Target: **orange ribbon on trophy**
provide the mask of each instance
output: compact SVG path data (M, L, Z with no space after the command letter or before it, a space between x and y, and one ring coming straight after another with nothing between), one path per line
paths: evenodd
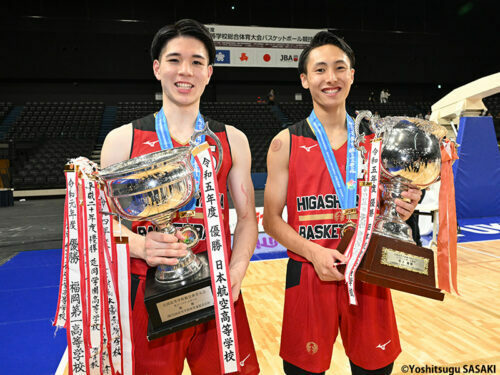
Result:
M442 160L441 171L441 184L439 196L439 230L437 243L438 283L440 289L451 292L450 282L458 295L457 274L457 222L456 215L455 192L452 167L453 161L458 159L455 144L449 140L443 142L441 148L441 156Z

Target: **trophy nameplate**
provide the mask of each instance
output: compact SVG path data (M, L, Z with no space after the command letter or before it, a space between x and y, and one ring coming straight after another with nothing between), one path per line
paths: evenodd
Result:
M445 294L435 287L435 278L434 255L432 250L418 246L408 242L383 236L373 232L366 252L356 272L356 280L421 296L442 301ZM344 253L348 246L354 233L354 228L347 228L337 249L340 253ZM336 266L340 272L345 272L345 265Z
M189 278L173 283L163 284L157 281L155 277L155 268L149 268L146 279L146 287L144 299L149 318L147 334L148 341L177 331L205 322L214 318L213 295L212 296L210 273L207 253L202 253L196 255L202 264L201 270Z

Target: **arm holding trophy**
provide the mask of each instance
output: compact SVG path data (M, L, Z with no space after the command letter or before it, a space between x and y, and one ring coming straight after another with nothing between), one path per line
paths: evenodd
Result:
M153 231L148 232L146 236L139 235L128 229L126 226L122 225L120 229L122 233L129 238L130 256L136 258L144 259L150 267L154 267L161 264L168 265L174 265L178 263L178 258L187 255L186 245L178 240L183 240L183 236L178 231L175 235ZM115 129L108 134L104 142L101 154L101 168L105 168L109 166L129 159L132 140L132 124L127 124ZM117 225L117 220L113 219ZM119 228L116 224L114 228Z
M362 248L356 245L364 235L359 226L355 234L351 229L343 238L338 247L350 255L348 267L352 279L355 271L359 280L443 301L444 295L435 285L435 275L434 258L432 250L416 246L412 238L412 231L405 221L413 211L421 196L419 189L425 188L440 178L442 167L442 150L450 143L443 139L446 133L442 127L434 123L414 118L400 117L387 117L374 121L369 111L359 113L356 123L357 148L362 154L367 165L365 186L378 185L382 188L382 202L379 213L373 221L373 209L369 202L360 212L374 232L368 232L366 243ZM449 291L442 280L449 277L447 273L444 277L442 269L448 269L442 259L451 259L451 278L456 281L456 268L454 264L456 248L448 245L448 248L438 247L438 273L439 286ZM375 136L366 137L358 131L362 118L370 119L370 128ZM363 202L363 194L359 200Z

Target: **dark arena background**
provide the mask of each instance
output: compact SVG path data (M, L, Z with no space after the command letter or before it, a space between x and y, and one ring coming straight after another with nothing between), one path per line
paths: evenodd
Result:
M491 75L494 83L478 98L485 106L465 111L444 125L461 146L455 178L459 227L459 273L462 296L448 295L443 303L393 292L403 350L394 367L394 373L401 373L403 365L428 366L496 365L500 373L500 316L498 312L500 281L497 270L500 265L500 82L497 74L500 70L499 26L500 2L481 0L364 1L306 0L270 1L72 1L17 0L0 3L0 374L63 374L67 334L52 327L59 287L65 182L63 167L71 157L85 156L98 162L103 141L110 130L161 109L161 87L154 77L148 48L157 29L183 18L193 18L207 25L241 26L254 28L329 29L346 40L356 53L355 78L346 106L352 117L358 111L367 109L382 116L424 117L433 113L431 106L457 88ZM256 191L257 216L261 233L243 287L248 303L248 312L262 374L282 373L279 351L286 250L264 232L261 225L267 149L275 134L308 115L313 107L309 93L301 87L296 64L292 67L222 66L222 59L214 68L214 74L201 99L201 113L241 129L248 138L252 154L252 177ZM419 208L421 233L426 247L435 248L437 203L423 201ZM351 370L340 343L336 343L330 373L347 374ZM391 93L386 103L379 102L382 89ZM274 104L267 103L270 89L276 93ZM490 118L476 127L471 119ZM264 313L258 306L269 306ZM462 97L470 104L470 96Z

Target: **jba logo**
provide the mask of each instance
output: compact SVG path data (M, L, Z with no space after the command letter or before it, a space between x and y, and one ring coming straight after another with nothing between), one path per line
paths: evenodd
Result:
M281 55L281 57L280 61L285 62L290 62L294 61L294 62L298 61L298 55Z

